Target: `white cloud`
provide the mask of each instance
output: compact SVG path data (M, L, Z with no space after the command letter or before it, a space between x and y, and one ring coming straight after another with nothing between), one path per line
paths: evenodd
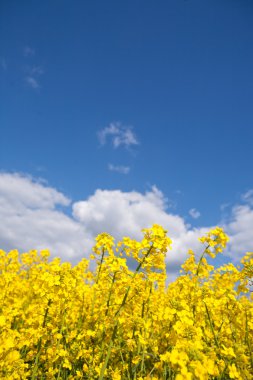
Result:
M242 253L253 252L253 209L248 205L238 205L233 208L232 212L231 219L225 227L227 232L230 237L228 256L234 261L238 261L240 258Z
M169 230L169 235L176 241L177 237L185 234L187 230L183 219L177 215L171 215L166 212L167 201L163 194L155 187L143 194L134 191L130 192L123 192L119 190L110 191L106 190L98 190L86 200L78 202L72 204L73 217L64 212L64 207L71 206L71 201L62 193L44 183L36 181L29 177L18 174L0 173L0 217L2 221L0 228L0 247L6 250L17 248L22 251L33 249L49 248L53 256L59 256L66 260L75 261L90 253L96 235L104 231L112 234L117 239L127 236L138 239L142 238L141 228L150 227L154 223L159 223ZM182 249L179 253L169 252L168 261L173 267L182 261L186 254Z
M192 218L195 219L199 218L201 214L200 213L199 211L194 208L193 208L189 210L189 213Z
M106 231L119 239L123 236L129 236L135 239L142 239L141 229L151 227L154 223L158 223L168 230L168 234L173 240L173 249L167 253L167 260L169 267L172 271L181 264L186 257L188 249L192 248L199 252L201 248L198 237L209 229L194 230L189 231L183 218L178 215L170 214L166 211L167 207L167 200L162 193L154 186L151 190L143 194L134 191L130 192L123 192L119 190L110 191L106 190L98 190L90 197L87 200L74 203L73 208L73 214L76 219L85 226L95 236L102 231Z
M40 88L40 86L38 80L31 76L27 76L25 79L26 83L31 87L34 89L36 89Z
M128 174L130 170L130 167L126 166L122 166L110 164L109 163L108 168L111 171L117 172L123 174Z
M41 87L39 81L39 77L44 74L44 70L43 70L42 66L34 66L32 67L28 66L25 68L26 78L25 76L25 81L30 87L34 89L38 89Z
M32 249L50 248L52 255L60 256L66 260L72 260L74 261L84 255L84 247L86 243L89 248L92 244L92 240L81 225L68 216L62 211L56 209L60 206L69 206L70 200L61 193L54 189L42 183L34 181L31 177L24 176L17 174L0 173L0 248L7 250L17 248L21 251Z
M130 236L133 238L142 238L141 229L152 226L153 223L158 223L169 228L170 235L177 236L180 232L184 231L184 222L179 216L166 214L166 200L161 192L155 186L152 189L144 194L135 191L129 192L123 192L119 190L112 191L99 189L91 196L87 200L74 203L73 208L73 214L75 218L85 225L96 234L102 230L115 235L118 239L125 235Z
M41 180L34 181L31 176L26 176L16 173L12 174L6 173L0 173L0 194L2 199L6 202L14 209L20 210L21 207L32 209L40 208L45 209L54 209L57 204L60 205L67 206L70 204L70 200L65 196L61 193L51 187L47 187Z
M34 56L35 54L35 50L29 46L25 46L23 50L23 53L25 57Z
M116 123L110 123L108 127L106 127L98 132L98 138L101 145L105 145L107 141L108 138L110 138L115 149L121 146L128 147L139 144L138 140L133 132L133 128L128 126L124 126L120 123L118 122L114 122Z
M252 206L253 206L253 189L248 190L246 193L245 192L242 196L242 200Z
M62 193L42 182L29 177L18 174L0 173L0 218L2 222L0 226L0 248L7 250L17 248L21 251L36 249L49 248L53 256L59 256L64 260L75 262L90 253L96 235L102 232L107 232L111 234L117 239L127 236L136 239L142 239L141 229L149 227L156 223L161 224L168 232L173 241L173 249L167 253L167 259L168 271L174 276L187 255L189 247L199 254L203 248L197 239L207 232L212 226L192 229L180 215L168 213L168 201L160 190L154 186L144 194L136 191L126 192L119 190L96 190L93 195L84 200L73 203ZM246 251L252 251L253 209L248 205L234 207L230 220L223 225L224 229L230 236L230 242L227 254L232 260L238 261ZM72 215L63 208L72 207Z

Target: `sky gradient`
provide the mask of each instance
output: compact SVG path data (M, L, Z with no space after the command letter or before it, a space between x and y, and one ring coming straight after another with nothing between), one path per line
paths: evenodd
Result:
M153 223L163 223L175 239L174 265L176 269L200 233L215 225L222 225L231 236L230 258L240 259L240 250L252 250L253 210L253 69L253 4L251 0L235 0L105 1L6 1L0 4L0 129L0 218L6 221L0 229L0 242L3 249L17 248L21 250L47 246L57 255L73 260L81 256L84 242L89 248L96 233L106 230L117 237L128 233L137 238L140 230Z

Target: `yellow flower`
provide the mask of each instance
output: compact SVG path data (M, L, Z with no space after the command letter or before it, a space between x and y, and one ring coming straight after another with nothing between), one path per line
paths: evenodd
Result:
M4 326L6 322L6 318L2 315L1 317L0 315L0 327Z
M240 378L240 376L234 363L231 365L229 365L229 375L231 379L236 379Z
M138 241L125 237L115 247L113 237L105 233L98 235L94 249L94 262L84 259L74 266L57 258L49 260L49 252L32 250L22 254L15 250L10 252L0 251L0 379L67 378L71 380L104 378L117 380L127 378L133 373L136 379L151 380L163 379L165 373L176 380L207 380L220 377L252 380L253 369L250 349L253 345L253 308L250 293L253 263L252 253L246 254L239 267L229 263L217 269L208 264L206 256L214 256L226 247L227 237L219 227L213 229L201 239L206 247L199 261L192 250L183 265L181 275L173 281L167 278L165 256L172 243L166 231L155 223L151 228L145 229L143 239ZM132 269L134 261L136 269Z

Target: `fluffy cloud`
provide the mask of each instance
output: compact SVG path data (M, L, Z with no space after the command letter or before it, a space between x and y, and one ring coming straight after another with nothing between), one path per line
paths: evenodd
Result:
M134 191L130 192L123 192L119 190L110 191L106 190L98 190L85 201L76 202L73 206L73 214L74 218L84 225L91 231L94 236L102 231L106 231L119 239L123 236L129 236L135 239L142 239L141 229L150 227L155 223L162 225L168 232L173 241L172 250L167 253L167 262L170 269L174 270L185 260L189 248L194 249L197 253L201 251L201 246L197 238L209 230L206 228L189 230L183 218L178 215L168 213L167 208L167 200L162 193L154 186L151 190L143 194Z
M17 248L21 251L25 251L31 249L36 249L49 248L53 255L58 255L66 259L70 259L74 261L82 256L85 252L84 247L86 242L91 248L92 240L82 226L57 208L70 205L70 200L61 193L54 189L40 182L36 182L30 177L14 174L0 173L0 217L2 222L0 225L0 248L7 250Z
M253 209L248 205L240 205L234 207L232 211L232 215L230 220L225 227L226 231L230 237L229 249L227 254L232 260L236 262L241 258L241 254L248 252L253 252Z
M61 193L54 189L46 186L42 181L33 181L32 177L28 176L23 176L19 174L13 173L15 174L1 173L0 176L0 191L1 199L7 203L11 210L16 210L20 211L21 207L31 209L39 208L40 209L53 209L58 204L65 206L70 205L70 200L65 196Z
M133 132L133 128L128 126L123 126L121 123L117 122L115 123L111 123L106 127L98 132L98 138L101 145L105 145L109 137L111 140L114 148L117 148L121 146L129 148L131 145L135 145L139 144L138 140Z
M123 192L119 190L110 191L104 190L98 190L90 197L85 201L76 202L73 206L73 214L76 219L88 226L96 235L101 229L113 234L119 239L122 235L127 235L138 239L142 236L140 230L145 227L150 227L155 222L169 228L171 236L176 236L184 230L185 226L182 218L178 216L169 214L165 212L166 205L166 201L162 193L155 186L150 191L143 194L134 191L130 192Z
M64 260L75 262L84 256L88 256L94 243L94 238L98 233L107 232L113 235L117 239L127 236L136 239L142 239L141 229L149 227L154 223L160 224L167 230L169 235L173 240L173 249L167 253L168 270L173 278L186 257L188 249L191 248L200 254L202 248L197 238L207 232L211 226L207 227L191 229L182 217L168 211L168 202L161 191L154 186L144 194L135 191L125 192L118 190L111 191L98 189L94 194L84 200L72 203L65 195L44 183L19 174L0 173L0 217L2 222L0 226L0 247L6 250L17 248L21 251L35 248L36 249L49 248L53 256L60 256ZM252 250L253 211L249 205L234 207L229 221L222 225L230 236L230 242L227 254L232 260L238 261L246 251ZM71 207L72 215L67 208Z

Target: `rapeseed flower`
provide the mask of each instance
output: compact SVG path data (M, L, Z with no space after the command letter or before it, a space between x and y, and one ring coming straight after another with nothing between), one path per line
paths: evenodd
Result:
M200 260L191 249L188 258L182 266L181 275L166 287L166 258L172 243L165 230L156 224L152 228L143 230L143 240L137 241L125 236L118 244L110 234L103 233L98 236L90 260L83 259L75 267L56 258L50 261L49 250L38 251L34 250L20 254L15 250L8 252L0 251L0 379L12 380L17 379L70 379L111 380L128 379L163 380L253 379L253 310L251 292L253 273L253 253L246 253L239 268L230 263L217 269L206 260L221 253L229 240L221 228L216 227L200 239L204 247ZM135 261L135 270L131 269ZM128 261L131 257L131 268Z

